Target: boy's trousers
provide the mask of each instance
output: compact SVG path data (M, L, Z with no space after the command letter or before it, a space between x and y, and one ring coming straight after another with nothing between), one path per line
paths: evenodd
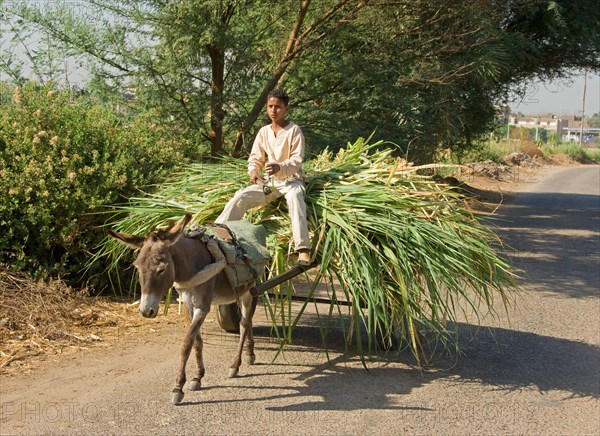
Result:
M215 221L217 223L222 223L226 221L234 221L242 219L247 210L264 205L284 195L286 200L292 224L292 233L296 250L310 249L310 243L307 223L306 206L304 198L305 194L305 185L301 180L295 179L285 181L271 180L267 183L272 190L271 194L265 196L261 185L252 185L237 191L232 199L228 202L223 211Z

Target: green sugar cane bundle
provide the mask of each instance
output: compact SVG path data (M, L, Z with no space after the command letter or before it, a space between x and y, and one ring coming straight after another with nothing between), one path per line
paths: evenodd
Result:
M398 334L418 358L422 346L420 333L425 332L445 346L457 343L457 337L446 328L447 322L454 326L460 314L465 319L470 314L477 318L494 311L493 302L498 299L505 309L508 302L508 292L514 288L514 278L506 261L499 257L493 248L500 242L495 234L475 218L462 198L449 188L418 173L432 166L413 166L399 158L392 158L392 150L378 150L379 144L367 145L359 140L333 157L325 152L313 162L314 170L308 186L307 205L312 214L310 226L318 237L317 248L322 272L339 282L345 299L352 302L352 315L362 322L354 324L355 339L360 350L365 346L359 330L367 330L367 350L379 344L390 346Z
M423 340L425 336L445 346L457 345L457 337L448 326L469 315L479 318L494 310L494 302L499 299L505 308L509 293L514 287L514 278L507 263L493 250L499 241L496 235L473 216L462 199L450 189L419 173L430 166L414 166L394 156L391 149L382 149L383 143L368 144L360 139L334 155L326 150L305 166L309 176L306 199L313 250L321 266L314 283L323 281L331 285L329 316L342 313L337 302L348 300L353 321L347 335L354 340L362 357L381 345L388 347L398 338L411 349L417 359L425 355ZM246 185L245 161L228 159L216 164L196 164L185 168L151 195L130 200L130 204L119 211L121 217L110 225L118 231L142 234L191 212L199 223L209 223L215 219L236 190ZM247 213L247 219L266 226L274 261L271 271L276 274L287 268L285 256L291 241L291 224L281 201ZM293 329L304 312L306 304L293 316L291 309L291 287L287 292L277 291L275 299L264 298L278 335L283 342L291 342ZM126 251L108 239L96 257L110 256L114 266Z

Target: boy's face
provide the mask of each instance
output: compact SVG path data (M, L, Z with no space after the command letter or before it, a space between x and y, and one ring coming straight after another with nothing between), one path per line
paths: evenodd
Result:
M285 120L285 118L288 112L288 106L285 105L283 101L275 97L268 98L267 107L267 113L272 122L276 123L280 123Z

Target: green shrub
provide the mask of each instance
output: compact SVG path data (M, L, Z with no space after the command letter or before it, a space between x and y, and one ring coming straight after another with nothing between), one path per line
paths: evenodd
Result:
M197 148L191 142L180 139L184 132L174 133L175 129L167 123L160 123L152 112L129 119L89 100L51 87L30 83L21 88L14 88L11 102L5 105L0 116L0 262L40 275L60 275L72 283L90 251L101 237L96 229L102 217L89 214L106 205L121 202L142 186L159 182L175 167L190 160Z

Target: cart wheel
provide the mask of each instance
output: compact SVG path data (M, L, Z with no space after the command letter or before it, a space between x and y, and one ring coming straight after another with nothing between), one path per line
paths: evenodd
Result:
M241 312L239 308L237 303L230 303L232 304L221 305L217 305L216 316L217 321L220 327L227 332L232 333L239 333L239 324L241 320Z

